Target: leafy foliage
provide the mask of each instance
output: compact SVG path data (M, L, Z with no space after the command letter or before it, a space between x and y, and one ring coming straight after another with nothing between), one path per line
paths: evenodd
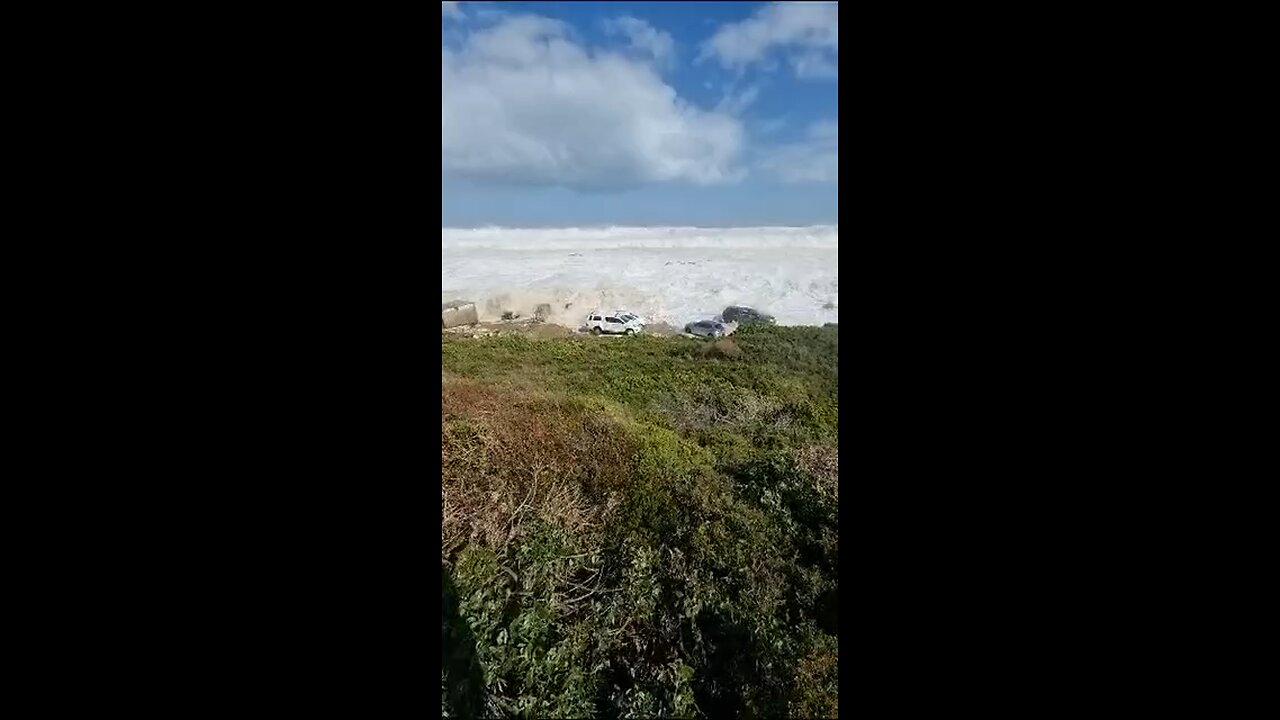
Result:
M442 710L450 716L605 717L700 717L718 715L830 717L837 715L838 625L838 347L837 328L746 327L733 336L733 350L706 351L707 343L683 338L579 338L544 340L507 336L477 340L443 340L442 467L445 674L442 678Z

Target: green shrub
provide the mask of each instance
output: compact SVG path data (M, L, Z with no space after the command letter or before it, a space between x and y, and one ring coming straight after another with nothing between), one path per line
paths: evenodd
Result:
M703 356L707 343L681 338L635 337L623 342L584 338L542 340L516 336L442 341L444 376L442 399L445 612L442 710L451 716L650 717L761 716L834 717L838 711L838 329L750 326L733 335L738 356Z

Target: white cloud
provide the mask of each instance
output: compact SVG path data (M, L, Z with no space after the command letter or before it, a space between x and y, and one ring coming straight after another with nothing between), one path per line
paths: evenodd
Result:
M838 182L838 120L816 122L809 127L804 140L777 146L766 152L759 166L773 173L785 183L825 183Z
M770 118L761 120L756 124L756 132L761 135L766 135L775 133L782 129L787 123L786 118Z
M463 15L457 1L446 0L442 0L442 17L448 17L459 18Z
M678 181L707 184L737 180L742 173L734 166L744 144L742 124L730 113L702 110L690 104L664 83L651 64L610 52L592 52L572 41L564 23L535 16L507 16L493 26L468 34L458 48L442 47L442 172L445 177L504 183L558 185L580 189L622 188L651 182Z
M643 20L627 16L605 20L604 26L607 33L626 35L634 49L650 56L662 66L669 66L675 62L675 44L671 35L655 28Z
M760 88L757 84L746 88L741 92L737 92L731 89L727 91L722 99L716 106L716 110L728 113L735 116L739 115L758 99Z
M725 68L742 69L754 63L765 63L772 51L779 51L788 55L796 74L803 78L835 77L837 73L838 53L838 5L834 3L785 2L768 5L746 20L721 26L703 47L700 58L715 57Z
M809 52L791 56L790 60L797 76L806 79L833 79L838 77L838 58L819 52Z

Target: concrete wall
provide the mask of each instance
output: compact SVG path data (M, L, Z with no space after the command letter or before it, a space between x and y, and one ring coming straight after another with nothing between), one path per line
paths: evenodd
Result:
M475 324L479 322L477 309L474 303L458 303L454 304L447 304L442 306L442 328L449 328L458 326Z

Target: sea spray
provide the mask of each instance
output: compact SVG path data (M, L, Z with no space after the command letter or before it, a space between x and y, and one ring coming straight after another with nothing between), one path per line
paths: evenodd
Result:
M678 327L692 320L715 316L731 303L753 306L774 314L780 323L815 325L838 321L838 226L792 228L510 228L442 229L442 301L460 296L475 300L483 320L498 320L505 311L529 317L543 304L551 306L547 321L577 328L591 311L631 310L651 322L664 322Z

